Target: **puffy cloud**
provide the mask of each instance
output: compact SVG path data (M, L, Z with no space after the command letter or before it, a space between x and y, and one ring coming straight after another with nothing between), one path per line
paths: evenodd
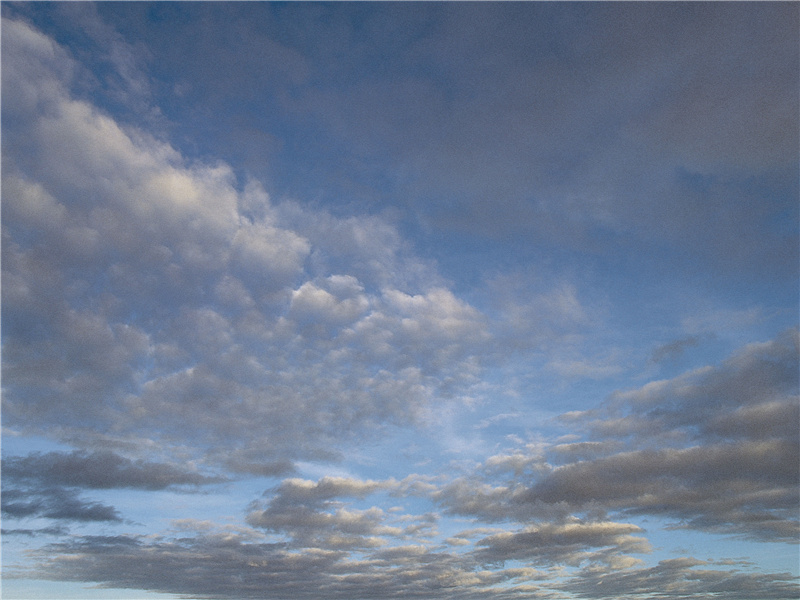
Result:
M342 496L362 498L378 490L395 488L399 485L393 481L376 481L370 480L364 481L350 478L325 476L316 482L297 478L283 480L277 490L281 498L288 503L301 502L315 503Z
M798 332L792 329L770 341L747 345L718 366L701 368L670 380L654 381L638 389L616 393L602 410L592 413L591 429L597 435L623 439L632 437L643 442L645 438L679 435L695 439L726 439L731 440L769 438L791 439L794 427L779 418L797 411L798 365ZM744 420L745 415L757 417L752 428Z
M535 564L550 564L555 563L571 565L577 565L587 560L609 562L615 560L619 554L646 553L650 551L650 546L645 538L631 535L635 533L643 533L640 528L631 524L608 522L570 522L562 524L549 523L538 526L531 526L521 531L496 533L478 541L476 545L484 547L476 553L476 557L488 563L501 563L507 560L522 560ZM604 548L603 552L589 552L588 548Z
M35 570L37 576L69 581L95 581L110 586L190 595L200 598L236 597L241 598L317 598L321 594L332 599L380 597L393 598L520 598L512 586L492 586L519 579L528 579L534 572L521 569L509 570L508 574L477 571L470 565L465 566L455 555L428 552L409 547L384 550L367 560L351 558L342 550L311 549L299 552L277 544L252 540L251 536L216 530L178 538L161 538L150 540L128 537L85 537L46 547L41 556L47 569Z
M370 307L371 301L364 293L364 288L355 277L347 275L334 275L325 279L318 284L310 281L305 283L298 289L292 292L292 296L289 316L301 325L322 328L333 326L342 327L353 323L361 317Z
M362 501L375 494L426 495L439 503L454 487L417 489L413 481L365 480L342 477L325 477L316 481L290 478L267 492L268 500L251 504L247 518L250 527L219 527L210 522L184 520L174 523L175 529L155 536L80 537L47 546L35 553L36 562L27 572L39 577L206 597L284 598L293 597L368 598L379 592L381 597L468 598L527 598L533 593L555 598L642 594L645 598L652 589L672 589L681 597L712 597L716 590L738 589L739 599L757 598L757 589L767 598L788 598L797 588L789 575L741 573L720 562L721 570L697 569L708 563L686 558L662 562L654 567L642 567L639 555L652 551L639 525L603 519L580 519L563 515L553 520L531 520L520 511L507 510L504 520L521 519L523 527L477 527L459 532L436 545L436 515L400 514L375 507L355 508L351 501ZM473 510L472 516L488 517ZM508 560L515 566L503 567ZM564 565L578 571L565 571Z
M481 469L442 486L432 497L449 512L493 522L564 518L571 514L603 515L612 512L623 515L653 515L675 520L673 527L740 535L761 541L796 541L800 448L795 434L798 415L797 378L798 352L797 331L789 331L768 342L748 345L717 366L698 369L670 380L654 381L638 389L616 392L600 409L564 416L573 425L584 423L590 439L550 445L531 445L485 459Z
M325 477L316 482L300 479L286 479L276 489L275 494L263 509L256 503L246 519L250 525L289 536L291 546L316 548L351 549L384 546L388 541L380 536L401 534L401 529L384 525L386 514L382 509L371 507L365 510L348 509L335 499L341 497L352 497L363 498L379 490L398 489L398 483L394 481L366 481L337 477Z
M789 573L772 574L743 572L738 570L714 569L713 563L692 558L679 558L662 561L655 567L631 570L601 569L590 570L558 587L580 598L603 598L623 596L633 598L652 597L653 590L664 590L667 597L707 599L717 598L721 596L738 600L779 599L788 600L796 597L800 589Z
M89 581L108 586L190 595L200 598L314 598L322 594L329 598L368 598L377 595L388 598L482 599L497 598L504 600L540 596L552 598L649 597L654 589L666 590L676 598L715 598L720 591L740 600L764 598L787 599L795 597L798 588L790 575L743 572L724 563L715 564L691 558L668 559L653 567L639 567L636 560L618 554L621 550L637 552L648 551L635 526L612 522L551 525L516 533L495 533L483 539L476 554L454 554L415 544L363 550L363 557L344 550L318 547L299 550L272 541L252 530L216 527L207 523L176 523L178 536L168 534L146 538L126 536L85 536L46 546L34 555L40 561L26 571L39 577L70 581ZM548 571L525 567L484 569L480 563L486 560L505 561L513 556L534 557L539 563L587 561L581 570L566 578L563 570Z
M751 574L687 559L642 568L637 555L651 550L640 526L625 520L650 516L674 521L668 525L765 541L797 540L797 333L746 347L723 363L613 394L601 407L562 418L575 434L531 444L512 436L481 463L441 477L284 479L240 515L247 525L220 527L210 521L182 520L166 531L145 536L70 536L63 524L121 528L126 521L115 507L81 497L82 490L192 491L223 481L213 473L263 477L297 476L297 461L336 461L343 449L398 424L455 413L458 399L483 393L482 368L510 352L543 350L551 374L600 378L621 372L625 351L613 349L588 359L576 350L589 330L598 331L603 302L564 278L552 288L500 276L489 285L495 322L465 300L404 240L396 213L342 216L308 203L273 201L256 180L241 181L225 163L191 162L173 147L97 107L85 91L99 83L52 40L18 19L3 22L3 417L11 428L61 439L82 450L4 457L4 517L56 520L55 527L6 529L17 536L58 535L63 539L35 552L23 575L200 597L501 599L543 597L651 596L654 590L678 597L786 598L798 591L784 574ZM743 265L789 239L772 228L763 248L754 242L749 225L768 222L785 207L788 145L785 90L795 81L771 54L766 79L782 82L772 109L747 122L758 157L729 142L743 135L726 120L701 142L686 135L716 104L729 116L741 114L727 91L740 82L752 109L754 84L735 70L714 84L714 57L686 72L697 39L678 26L688 49L664 69L664 39L650 48L648 15L686 23L676 11L636 7L625 40L600 39L577 74L548 53L539 64L515 64L518 46L494 54L483 42L508 30L509 14L471 6L460 19L436 13L431 32L409 45L441 66L451 65L450 49L429 46L442 35L487 58L452 70L454 88L472 88L471 100L446 106L436 86L411 78L313 94L296 88L297 115L324 96L341 109L342 97L361 96L342 113L341 134L369 146L375 131L404 158L410 189L423 190L432 208L420 221L490 236L509 230L602 252L606 237L663 241ZM109 46L117 75L96 98L118 97L146 111L151 97L133 48L87 8L79 19L94 41ZM762 316L754 311L717 314L683 326L690 335L655 348L654 362L678 355L733 315L745 322ZM538 84L540 77L559 83L557 97L621 98L625 109L654 105L656 116L620 123L617 105L551 102L553 91ZM743 12L716 23L711 9L697 9L693 30L734 46ZM300 55L277 43L259 46L293 63L270 71L300 86L309 73ZM690 114L685 122L670 100L627 88L637 81L652 90L664 75ZM512 110L486 81L512 81L525 108ZM518 419L529 408L505 407L485 424ZM627 76L617 78L603 61L611 48ZM636 186L623 176L625 170L654 174ZM589 13L609 20L612 8L591 7ZM517 173L509 155L521 155L528 165ZM418 128L428 141L421 149L410 142ZM394 122L382 109L403 104ZM786 45L778 40L767 44L784 57ZM404 496L412 507L384 507ZM512 366L530 371L527 354ZM763 51L746 63L756 73ZM605 25L584 20L595 36ZM199 93L180 81L175 92ZM667 144L650 143L654 130ZM509 19L523 30L531 21Z
M482 314L442 286L432 267L414 256L391 223L379 217L338 217L289 202L274 206L259 184L250 180L240 189L231 169L223 164L190 164L174 148L135 128L124 126L87 101L74 97L73 87L83 68L48 38L22 21L4 20L4 120L15 124L4 132L3 278L4 370L4 416L11 425L56 429L73 440L103 431L183 442L190 448L213 447L207 457L252 473L286 473L292 460L335 456L337 444L370 430L363 425L407 422L439 395L456 396L473 384L488 333ZM40 98L34 108L17 96Z
M798 532L796 517L798 476L796 466L800 458L796 444L789 441L770 441L706 446L683 449L645 450L617 454L609 457L572 463L556 469L531 487L524 500L531 502L540 501L549 504L564 503L577 512L597 506L626 513L661 515L677 519L681 527L742 534L760 539L794 541Z

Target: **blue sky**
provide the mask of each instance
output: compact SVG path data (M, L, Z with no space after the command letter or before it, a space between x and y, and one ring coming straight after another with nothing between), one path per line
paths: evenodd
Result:
M799 7L789 3L2 3L2 422L3 598L425 599L790 598L798 597L798 139Z

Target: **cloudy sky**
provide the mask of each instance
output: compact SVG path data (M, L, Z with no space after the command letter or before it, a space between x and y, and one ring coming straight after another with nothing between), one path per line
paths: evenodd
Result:
M754 600L798 598L798 95L800 6L789 3L104 3L2 3L2 485L3 599L511 600L516 599L671 598Z

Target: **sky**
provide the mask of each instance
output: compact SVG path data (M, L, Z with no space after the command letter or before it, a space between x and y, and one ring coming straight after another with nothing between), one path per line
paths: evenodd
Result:
M2 3L2 599L434 600L795 599L799 597L798 213L800 4L772 2L702 3L344 3Z

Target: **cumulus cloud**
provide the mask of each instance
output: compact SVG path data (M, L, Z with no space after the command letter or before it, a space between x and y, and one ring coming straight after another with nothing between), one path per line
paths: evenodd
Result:
M186 519L173 523L173 529L156 536L82 536L43 547L32 572L39 576L79 581L93 581L112 586L212 597L313 597L322 593L331 598L368 598L378 591L382 597L467 598L521 598L534 589L548 590L559 579L549 569L562 564L577 566L590 563L626 568L638 562L628 555L650 551L639 527L622 523L577 521L546 523L517 530L478 528L462 531L443 544L435 542L436 514L401 514L376 508L357 509L350 504L377 494L390 493L397 495L411 493L414 481L378 481L326 476L316 481L293 478L268 491L268 500L249 506L248 527L218 526L213 523ZM535 563L544 571L528 566L502 566L505 561Z
M718 366L700 368L670 380L654 381L640 388L616 393L600 411L593 414L594 419L590 426L595 435L621 438L633 438L643 442L645 437L681 436L685 439L739 441L768 438L791 439L793 427L780 419L797 411L798 365L798 332L792 329L770 341L747 345Z
M798 452L796 446L790 442L772 441L650 451L646 450L618 454L610 457L575 463L558 468L533 486L525 496L526 501L538 500L548 504L566 503L577 512L598 505L610 510L617 510L631 514L650 514L672 517L680 523L679 527L743 534L759 539L792 542L797 538L796 497Z
M441 416L451 437L460 407L475 409L474 441L526 419L532 404L477 406L490 387L512 397L510 371L565 380L606 379L629 368L631 349L607 342L603 351L585 352L586 335L603 331L604 297L591 297L572 276L542 277L522 268L489 281L485 313L445 278L404 239L405 223L392 211L342 215L312 202L273 200L260 183L223 162L188 159L186 153L107 110L111 100L158 120L149 81L138 68L147 56L99 18L97 8L62 8L93 43L108 46L111 75L100 81L55 41L20 18L3 19L3 417L20 435L41 434L76 449L3 456L2 513L20 524L3 535L58 537L10 575L211 598L360 598L483 599L650 596L752 599L797 597L795 582L785 573L752 573L746 566L687 558L643 564L650 551L645 522L768 543L797 541L798 332L744 347L720 363L612 393L599 406L562 415L568 434L540 432L470 449L477 462L462 461L429 476L392 472L359 449L384 480L348 476L308 479L310 463L337 461L362 443ZM744 266L791 237L772 229L764 248L755 243L749 225L772 221L785 207L794 106L785 91L796 81L788 48L792 18L766 37L781 8L753 26L765 46L744 61L752 77L717 69L717 59L737 44L750 8L735 8L718 21L712 8L694 8L690 20L671 9L636 7L621 39L605 37L614 8L589 7L579 21L592 44L556 51L528 32L530 13L475 5L457 15L429 7L430 29L405 49L451 75L448 92L417 74L389 84L381 79L312 92L303 83L319 76L303 55L237 23L269 58L268 72L293 88L293 115L315 110L320 122L363 149L373 147L375 131L403 164L408 206L427 199L418 224L477 233L482 239L522 231L543 241L605 253L608 239L685 246L703 259ZM88 491L196 492L224 482L245 488L259 478L283 478L253 502L252 486L239 506L226 506L228 525L186 517L161 532L108 534L133 525L115 506L83 497ZM751 324L764 315L758 308L686 320L683 338L665 333L650 362L672 362L732 317ZM664 39L650 40L651 21L675 23L684 50L674 56ZM530 49L511 42L499 53L486 38L510 41L509 26L544 59L529 65ZM777 81L770 110L758 111L758 82ZM745 109L760 115L741 130L732 125ZM713 51L693 66L704 36L710 36ZM696 142L696 123L713 123L713 132ZM364 17L363 35L376 35L379 20ZM188 96L200 93L184 80L170 88ZM549 6L530 9L552 26ZM730 100L730 89L741 89L744 105ZM509 356L513 365L483 375Z
M476 543L483 548L476 553L476 557L488 563L502 563L507 560L522 560L535 564L556 564L577 565L585 561L615 562L621 554L646 553L650 551L650 546L646 539L632 534L642 532L640 527L630 524L607 522L572 522L563 524L549 523L538 526L531 526L521 531L497 533L480 540ZM630 566L635 563L619 561L616 566ZM589 548L604 548L600 551L589 551Z
M530 443L494 456L461 477L449 480L412 476L404 480L364 480L350 477L288 478L248 507L247 528L236 531L190 522L181 525L179 538L167 532L156 538L78 538L42 549L35 569L38 576L211 597L258 597L283 598L291 589L293 596L368 597L378 588L384 597L469 598L515 598L538 594L594 598L624 593L645 596L654 589L673 589L679 597L713 597L718 591L731 591L738 599L791 598L798 588L789 574L755 573L688 558L666 560L653 567L642 566L642 560L652 549L641 526L619 519L648 515L675 520L673 526L768 541L796 541L797 444L794 435L779 427L719 428L719 413L736 414L741 407L796 405L794 371L789 368L797 359L796 332L788 332L771 341L747 346L718 365L613 395L594 414L586 430L596 440ZM432 502L448 514L471 518L473 526L437 542L441 516L378 508L371 499L386 494ZM608 426L621 412L647 424L649 435ZM650 447L651 436L663 429L677 432L666 447ZM680 413L691 398L696 418L688 423ZM152 574L152 556L164 557L165 570ZM194 575L175 577L191 564ZM578 424L586 415L572 414L570 421ZM578 569L566 576L563 567Z
M738 600L755 600L763 598L788 600L795 597L800 590L789 573L765 574L715 568L713 563L692 558L681 558L662 561L655 567L626 571L603 570L587 571L582 578L576 578L561 586L563 590L582 598L604 598L621 596L646 597L654 590L669 590L669 597L682 598L712 599L722 596Z
M748 345L720 364L699 369L673 379L653 382L637 389L617 392L599 409L566 416L572 424L584 421L590 439L546 446L532 445L488 458L480 470L449 482L433 495L448 512L492 522L563 518L570 514L604 515L610 512L623 515L653 515L673 520L673 527L741 535L755 540L793 542L798 536L797 497L799 452L795 429L798 418L798 333L790 330L770 341ZM515 473L513 478L503 477L503 471Z
M364 510L349 509L333 499L343 496L364 497L377 490L397 487L396 482L361 481L352 479L326 477L317 482L299 479L284 480L276 490L275 494L264 509L255 504L247 518L248 524L273 532L286 534L292 540L290 545L299 547L349 549L376 547L388 543L380 536L384 534L397 534L400 530L384 526L385 512L375 506Z
M172 440L191 428L187 446L228 448L209 455L242 471L285 474L292 459L328 456L339 441L363 433L365 424L405 422L440 395L457 396L472 384L488 334L482 314L441 285L432 268L413 256L391 224L377 217L339 217L291 204L274 205L260 186L251 180L240 190L231 169L223 164L190 164L175 149L137 129L123 126L98 108L74 96L70 87L82 68L51 40L20 20L4 21L4 119L15 124L3 132L6 153L3 243L4 355L4 410L7 423L56 425L68 436L86 429Z
M253 542L247 537L223 531L213 531L177 539L163 538L153 541L127 537L78 538L73 541L49 546L43 556L48 569L40 575L71 581L93 580L111 586L191 595L200 598L228 597L251 598L315 598L322 594L329 598L369 598L377 593L386 598L519 598L513 587L493 585L530 577L534 570L515 569L508 573L481 571L464 568L457 557L446 553L433 553L413 547L398 548L378 554L371 561L348 557L346 552L320 549L298 552L265 542Z
M465 531L458 538L470 545L469 539L480 538L473 551L458 553L424 544L399 544L381 548L338 546L341 537L315 538L320 544L299 549L283 542L273 541L256 529L221 527L208 523L183 521L175 524L175 531L148 538L137 536L83 536L46 546L35 554L39 561L29 572L39 577L71 581L90 581L111 587L139 589L212 598L226 597L283 599L288 598L371 598L377 593L386 598L487 599L491 598L512 599L539 596L558 598L574 597L587 598L627 595L647 597L653 589L672 589L678 597L714 598L720 590L729 592L739 599L792 598L798 588L788 574L758 574L690 558L666 560L653 567L640 567L639 560L626 554L648 552L650 546L636 534L642 531L634 525L610 522L579 522L543 525L513 532L483 530ZM503 561L520 559L537 563L540 567L501 567ZM564 571L552 565L583 565L574 577L564 577ZM348 521L354 527L363 526L365 521L354 517Z

